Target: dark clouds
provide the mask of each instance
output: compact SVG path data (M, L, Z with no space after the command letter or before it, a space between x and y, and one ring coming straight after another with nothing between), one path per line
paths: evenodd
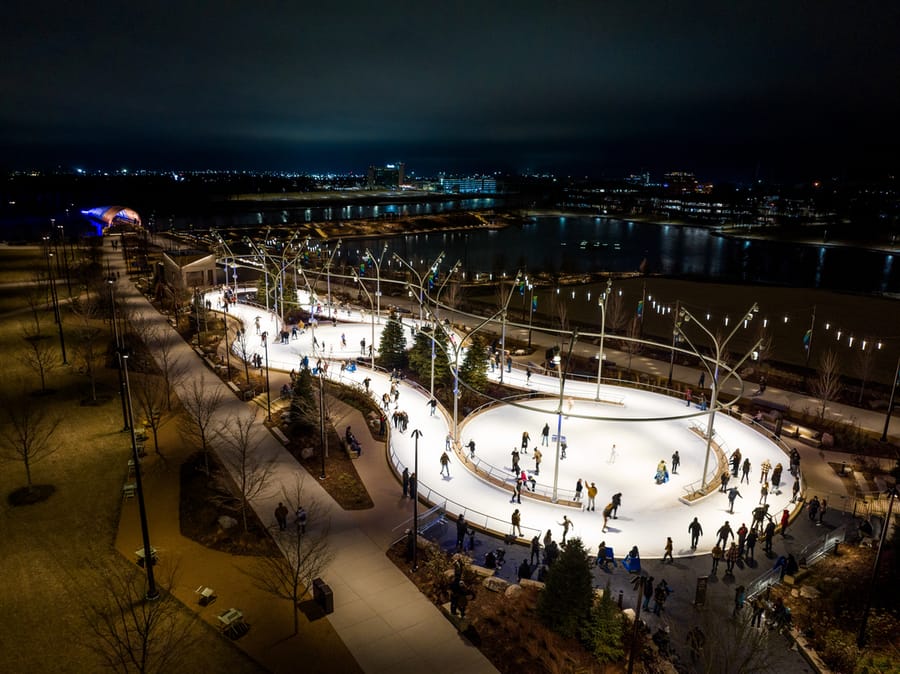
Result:
M10 167L38 161L193 167L209 165L359 171L370 163L396 159L418 162L420 170L523 168L599 172L606 169L681 164L716 172L726 163L753 168L758 162L798 171L814 160L840 166L880 161L897 150L896 116L900 108L900 58L894 37L900 10L890 2L629 3L544 1L540 2L144 3L7 3L0 52L0 146Z

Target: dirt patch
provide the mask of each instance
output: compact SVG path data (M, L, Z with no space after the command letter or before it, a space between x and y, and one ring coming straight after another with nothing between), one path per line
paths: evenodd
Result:
M324 478L322 478L323 466L319 435L313 431L291 437L287 449L307 471L344 510L360 510L372 508L374 504L354 465L353 460L342 447L338 435L330 426L327 430L327 440L329 451L324 462ZM311 454L304 450L308 448L312 450Z
M235 509L216 503L216 499L223 494L214 477L223 470L212 454L209 458L210 475L206 474L202 452L190 456L182 465L180 471L180 485L179 508L181 534L208 548L236 555L273 556L280 553L266 529L252 510L248 514L248 532L242 529L240 512ZM226 530L217 521L222 514L238 520L238 524Z
M626 671L621 664L599 664L577 639L563 637L549 629L538 619L536 609L538 588L523 588L516 596L508 597L501 592L493 592L482 586L479 579L473 578L466 584L474 590L474 596L468 602L464 620L460 625L463 635L488 658L499 671L505 674L519 674L537 672L576 672L585 674L598 673L611 674ZM389 548L386 556L437 606L449 601L449 579L439 572L442 565L449 569L448 557L441 551L431 548L419 552L419 573L411 574L406 542L402 541ZM439 555L445 559L437 559L434 555Z
M900 618L890 596L891 584L885 572L890 565L888 560L882 559L881 568L884 584L877 583L867 625L867 647L864 653L855 644L869 587L875 555L874 548L842 546L839 554L826 557L808 569L808 575L801 580L801 587L783 584L771 587L770 601L782 600L791 610L793 624L807 640L833 672L856 672L861 663L884 660L896 662L900 659L900 650L896 648L897 636L900 632ZM816 596L806 597L803 587L814 588Z
M24 487L16 489L9 494L7 499L9 504L14 507L32 505L49 499L57 489L52 485L33 485L29 487Z

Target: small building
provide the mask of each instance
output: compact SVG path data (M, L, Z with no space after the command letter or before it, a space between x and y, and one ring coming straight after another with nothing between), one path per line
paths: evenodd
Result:
M196 250L165 250L162 255L164 282L174 290L182 291L213 286L218 283L216 260L215 254L208 251Z

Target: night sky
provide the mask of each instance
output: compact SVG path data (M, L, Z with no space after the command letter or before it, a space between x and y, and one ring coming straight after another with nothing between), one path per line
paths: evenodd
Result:
M895 168L900 147L897 129L900 110L900 3L892 1L664 2L565 1L467 2L307 2L39 2L4 2L0 55L0 167L231 168L361 172L369 165L402 160L419 175L439 171L550 171L571 175L616 176L624 171L688 169L707 179L806 178Z

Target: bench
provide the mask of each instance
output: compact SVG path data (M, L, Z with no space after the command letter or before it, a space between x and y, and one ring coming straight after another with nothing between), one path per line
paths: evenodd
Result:
M287 437L281 430L281 429L273 425L270 429L272 433L283 445L288 445L289 441Z
M217 596L212 588L201 585L194 592L199 595L198 605L205 607L216 601Z
M822 443L821 439L822 435L820 432L804 427L798 427L798 435L796 436L799 441L816 448L821 447Z

